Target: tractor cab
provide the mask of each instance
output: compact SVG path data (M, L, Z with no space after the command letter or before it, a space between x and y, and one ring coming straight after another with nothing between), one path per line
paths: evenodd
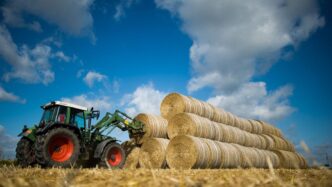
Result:
M86 107L81 106L70 103L59 101L53 101L51 102L46 104L40 107L44 110L44 112L40 121L39 126L39 127L44 128L50 127L51 126L55 124L66 125L74 126L80 129L86 129L88 125L90 127L91 123L91 119L99 116L99 111L93 111L93 108L90 110Z

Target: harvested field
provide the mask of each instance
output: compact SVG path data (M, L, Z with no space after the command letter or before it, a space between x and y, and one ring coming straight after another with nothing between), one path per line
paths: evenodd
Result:
M278 169L274 170L262 169L233 169L211 170L180 170L162 169L150 170L146 169L124 170L88 169L49 169L31 168L23 169L12 166L2 166L0 169L0 186L4 186L8 187L15 186L32 186L36 187L41 186L222 186L301 186L332 186L332 171L327 169L312 169L298 170Z

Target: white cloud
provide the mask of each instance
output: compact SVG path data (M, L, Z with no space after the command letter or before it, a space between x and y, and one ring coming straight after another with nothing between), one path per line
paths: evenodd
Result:
M70 57L66 55L65 55L63 51L57 51L54 55L54 57L59 58L57 59L61 60L65 62L69 62L71 59L71 57Z
M191 66L193 71L193 75L187 86L189 93L199 90L205 87L212 87L216 95L227 99L240 99L236 103L240 103L241 97L233 97L233 95L242 95L244 88L250 87L251 90L257 89L258 92L264 90L266 91L266 86L256 86L261 84L252 82L253 77L267 72L276 61L281 57L288 55L292 50L285 50L285 47L292 49L296 48L301 42L305 40L314 32L325 24L324 18L319 15L319 9L316 0L291 0L273 1L251 0L246 1L214 0L202 1L204 0L194 0L190 1L180 0L155 0L157 7L168 10L182 21L182 30L192 38L193 42L190 51ZM283 112L279 111L284 105L281 100L276 99L275 104L279 106L272 110L265 110L270 107L264 104L269 104L270 94L263 96L264 99L259 99L261 107L267 107L260 112L256 109L255 114L263 118L275 118L278 116L283 116ZM279 93L277 89L276 91L270 93ZM287 108L282 110L289 111Z
M115 15L114 13L113 18L117 21L118 21L122 18L125 17L126 13L125 15L125 9L129 9L136 1L137 0L123 0L118 4L116 5L115 10Z
M125 107L125 112L129 114L130 116L134 116L141 112L153 114L159 114L160 112L160 105L163 98L165 97L166 93L165 93L154 88L153 84L151 82L150 84L144 85L137 87L135 91L133 93L124 95L124 96L121 101L121 106Z
M324 19L320 17L315 0L300 0L266 1L257 0L245 1L211 0L207 1L197 0L190 1L178 0L165 1L167 0L155 0L158 6L168 10L179 17L183 22L183 30L194 40L190 50L190 55L194 72L194 76L188 86L188 91L195 91L206 86L213 87L220 91L228 91L235 90L245 83L251 80L252 77L263 68L267 70L271 65L280 55L284 47L297 45L320 27L324 26ZM211 73L216 74L212 77L207 78Z
M7 159L9 158L12 159L15 157L15 151L17 143L19 139L19 138L6 134L5 129L1 124L0 127L0 149L3 153L2 154L4 155L1 155Z
M19 28L27 28L31 30L33 30L37 32L42 32L42 28L39 22L35 21L33 21L30 23L25 22L23 18L20 16L15 15L15 11L8 7L2 7L1 10L2 10L2 14L4 18L4 22L7 23L12 26Z
M83 79L84 81L90 88L93 87L94 83L97 82L101 82L107 80L107 76L94 71L89 71Z
M25 45L22 45L19 49L13 41L9 32L5 27L0 25L0 57L2 57L7 64L11 65L12 71L4 73L2 78L6 81L13 79L19 79L27 83L39 83L41 82L46 85L54 80L54 73L51 69L51 66L48 59L52 56L51 48L49 46L42 44L38 44L32 49Z
M285 117L295 110L290 106L287 98L292 95L293 89L292 87L288 85L280 88L272 92L268 92L266 88L266 84L263 82L256 82L254 83L248 83L233 93L229 95L218 95L214 97L208 99L207 103L208 102L216 106L224 109L240 116L252 119L275 120L280 119Z
M49 45L53 45L57 47L57 48L61 48L63 44L62 39L60 36L54 35L56 36L52 36L47 38L42 41L43 44Z
M94 37L92 30L93 22L93 18L90 12L90 8L93 3L93 0L29 0L11 0L13 1L8 1L2 9L5 24L15 27L26 27L35 30L40 31L42 26L36 21L32 21L32 23L28 23L23 16L24 14L28 14L36 16L41 18L50 23L58 26L64 31L74 35L89 35L92 37Z
M0 86L0 102L3 101L15 102L24 104L26 101L25 99L21 99L20 97L15 95L15 94L8 92L5 90Z
M94 107L94 109L98 110L102 110L107 111L111 109L111 107L112 107L110 98L106 96L99 96L92 94L83 94L69 98L61 98L62 101L71 103L76 104L81 106L90 107L88 108Z

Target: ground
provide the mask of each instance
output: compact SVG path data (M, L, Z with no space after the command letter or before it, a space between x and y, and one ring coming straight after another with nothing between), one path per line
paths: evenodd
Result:
M8 166L0 166L0 187L23 186L31 186L35 187L44 186L108 186L194 186L281 186L332 186L332 170L324 169L291 170L283 169L277 169L273 170L265 169L231 169L209 170L175 170L169 169L151 170L147 169L125 170L112 170L93 168L95 169L62 169L54 168L50 169L34 168L23 169L15 166L10 165Z

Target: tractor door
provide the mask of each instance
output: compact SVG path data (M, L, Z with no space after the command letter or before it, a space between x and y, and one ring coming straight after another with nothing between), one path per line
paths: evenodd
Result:
M84 112L81 110L79 110L71 108L71 113L70 124L71 124L79 128L80 129L86 128L85 127L85 121Z

